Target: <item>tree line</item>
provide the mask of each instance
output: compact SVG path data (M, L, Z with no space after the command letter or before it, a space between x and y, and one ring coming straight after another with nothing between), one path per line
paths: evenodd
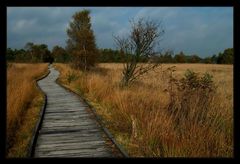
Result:
M26 48L18 49L7 48L6 59L7 61L16 62L50 62L69 63L71 60L71 56L69 52L64 48L60 46L54 46L52 50L49 50L47 45L41 44L27 43L25 47ZM155 56L156 62L163 63L195 63L218 64L233 64L233 48L228 48L221 52L217 55L215 54L209 57L202 58L195 54L193 55L188 55L183 52L178 52L180 53L173 54L173 52L169 51L159 54ZM121 63L126 62L124 55L118 50L108 48L106 49L97 49L96 55L96 61L100 63ZM146 58L140 58L140 62L147 62Z
M158 61L162 63L198 63L215 64L233 64L234 57L233 52L234 54L233 48L228 48L223 51L224 52L219 52L218 55L215 54L209 57L202 58L197 55L198 54L188 55L181 51L173 56L172 53L167 52L164 54L162 54L158 57L157 58Z
M175 54L171 51L168 51L155 55L155 61L161 63L197 63L216 64L233 64L233 55L233 48L228 48L223 51L224 52L219 52L218 55L215 54L209 57L202 58L197 55L198 54L188 55L181 51L181 52ZM106 49L100 49L99 60L97 61L102 62L112 62L116 63L120 62L125 62L125 59L123 55L118 50ZM140 57L140 62L147 62L146 58L142 57L141 59Z
M71 58L71 57L67 51L63 48L59 46L54 46L51 52L50 50L49 50L47 45L45 44L35 44L31 42L29 42L21 49L15 49L7 48L6 59L7 61L16 62L32 62L30 63L39 62L58 62L63 63L70 62Z

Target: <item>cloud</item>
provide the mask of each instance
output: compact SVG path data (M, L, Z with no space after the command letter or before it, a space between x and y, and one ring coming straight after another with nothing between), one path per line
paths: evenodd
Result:
M37 43L44 43L49 45L49 48L58 45L65 47L65 43L67 38L66 30L73 14L77 11L84 9L90 9L91 11L92 27L94 31L98 47L103 48L115 48L115 45L113 35L126 35L130 30L129 20L143 17L150 18L157 21L161 21L165 31L161 45L166 49L172 49L176 52L183 51L188 54L197 54L203 56L208 56L222 51L226 48L233 46L233 9L230 7L7 7L7 43L8 47L17 48L22 48L27 42L31 41Z
M163 44L165 46L169 46L177 52L182 51L186 52L188 54L197 54L203 56L208 56L218 52L222 51L226 48L233 46L233 13L232 8L227 8L221 7L223 8L178 8L175 10L175 14L171 14L171 17L167 19L163 22L166 28L166 32L164 37Z
M36 19L31 20L21 19L17 21L16 22L14 26L13 25L13 30L14 32L18 32L22 30L26 27L30 28L34 26L35 24L36 26Z

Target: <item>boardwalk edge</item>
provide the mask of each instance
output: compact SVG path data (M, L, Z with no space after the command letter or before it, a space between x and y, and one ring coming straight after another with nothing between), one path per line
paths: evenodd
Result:
M38 135L43 119L44 113L46 108L47 100L47 96L39 86L37 82L45 78L50 74L50 70L48 68L48 72L46 74L39 78L35 80L37 88L43 93L44 97L44 103L40 111L40 116L35 127L33 131L31 140L29 144L27 153L27 157L33 157L35 149L35 147Z

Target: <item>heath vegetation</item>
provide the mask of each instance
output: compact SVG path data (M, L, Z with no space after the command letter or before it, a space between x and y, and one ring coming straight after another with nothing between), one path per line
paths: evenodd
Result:
M121 72L123 68L123 64L99 64L99 69L87 73L80 71L76 71L66 64L56 64L57 69L61 72L60 79L61 83L75 91L89 100L96 109L98 114L102 117L106 126L111 130L118 142L123 145L131 156L148 157L233 157L233 70L232 65L215 65L193 64L164 64L156 70L151 72L127 88L123 88L118 84L122 77ZM70 71L76 78L69 83L68 77Z
M34 126L39 118L39 114L41 107L43 103L43 95L37 87L36 84L36 79L42 76L47 73L47 64L24 64L8 63L7 72L7 124L6 122L7 128L7 142L6 140L7 156L10 157L27 157L27 151L32 135Z

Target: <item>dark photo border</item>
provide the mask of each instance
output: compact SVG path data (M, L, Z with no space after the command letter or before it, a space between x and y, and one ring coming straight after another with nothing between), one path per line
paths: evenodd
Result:
M240 65L239 61L240 55L240 44L239 40L240 34L240 24L239 26L240 18L240 0L180 0L176 1L170 0L147 0L143 1L135 0L116 0L112 1L102 0L63 0L43 0L39 1L33 0L1 0L4 1L4 5L1 5L1 41L0 69L1 80L0 91L0 110L0 131L0 146L1 144L0 153L0 158L4 160L13 160L11 159L6 159L5 155L6 127L6 109L7 95L6 90L7 86L6 79L6 60L5 56L7 47L7 7L40 6L45 7L60 6L58 7L64 6L68 7L83 6L95 7L99 6L103 7L106 6L140 6L145 7L155 6L174 7L178 6L207 7L207 6L214 7L224 6L233 7L234 19L234 69L233 76L234 74L234 139L234 155L233 159L239 159L240 145L240 133L239 135L240 129L239 127L240 123L239 104L240 98L240 84L239 80L240 74ZM228 158L209 158L212 159L220 159L229 160ZM167 159L173 159L171 158L164 158ZM157 158L160 160L163 158Z

